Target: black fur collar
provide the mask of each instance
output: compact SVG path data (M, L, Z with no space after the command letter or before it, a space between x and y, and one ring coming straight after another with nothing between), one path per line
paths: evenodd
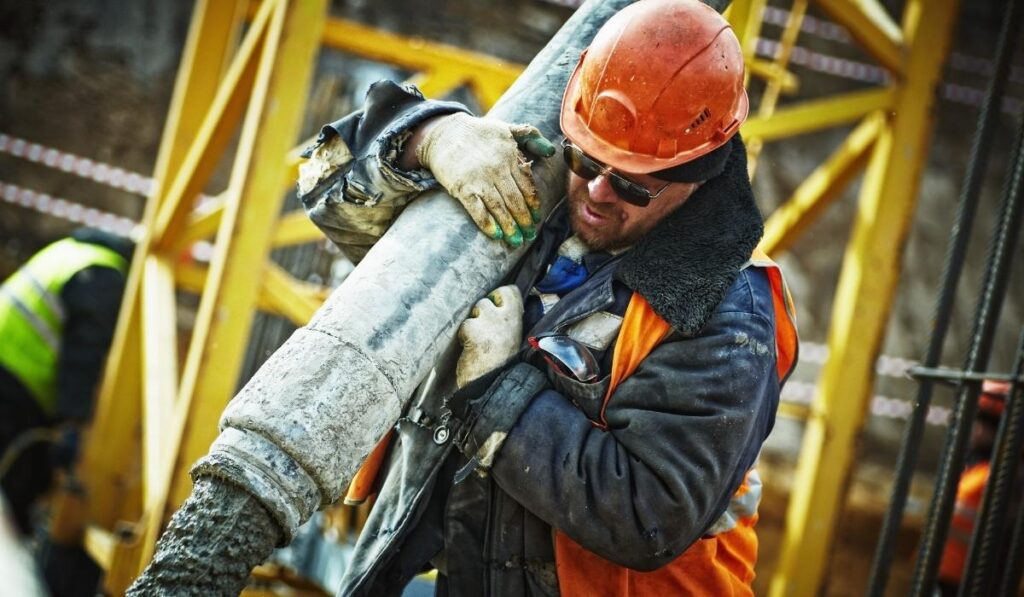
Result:
M731 142L734 146L722 174L706 182L677 210L671 214L623 256L615 277L645 298L657 313L663 317L679 332L686 336L694 336L705 326L761 238L763 231L763 219L755 203L747 172L745 148L738 134Z

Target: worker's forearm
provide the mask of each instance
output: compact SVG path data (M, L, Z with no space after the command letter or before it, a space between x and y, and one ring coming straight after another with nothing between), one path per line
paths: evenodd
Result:
M128 595L237 596L244 587L252 568L261 563L271 554L282 534L278 524L257 500L235 485L215 477L200 477L196 481L191 495L174 515L160 540L153 560L128 591Z
M398 165L402 170L409 171L415 170L423 167L417 156L417 149L426 135L436 124L443 116L438 116L429 119L423 122L414 129L412 136L406 141L398 161Z

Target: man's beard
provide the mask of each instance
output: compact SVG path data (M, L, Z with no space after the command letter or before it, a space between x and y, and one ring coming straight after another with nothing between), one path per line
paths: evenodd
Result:
M635 243L646 231L623 231L621 227L620 213L615 209L610 212L600 211L594 208L593 204L588 204L589 195L585 184L575 187L569 186L568 208L571 227L574 233L591 249L595 251L613 251L627 248ZM581 211L585 205L589 205L592 210L610 219L607 225L601 228L594 228L584 221Z

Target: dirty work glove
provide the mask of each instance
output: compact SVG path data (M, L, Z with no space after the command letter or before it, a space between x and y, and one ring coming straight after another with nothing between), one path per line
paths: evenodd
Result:
M555 151L554 147L534 126L508 123L459 113L440 118L426 134L416 149L416 156L423 167L429 169L439 183L462 204L478 227L492 239L503 239L514 248L536 236L536 225L540 217L540 203L531 173L531 163L521 151L527 151L534 157L550 157Z
M463 349L456 367L456 380L458 388L463 388L471 381L480 377L503 364L516 353L521 341L522 331L523 302L518 288L514 284L497 288L475 304L470 313L459 329L458 336Z
M467 413L455 439L455 445L470 461L456 473L455 481L459 482L465 479L471 471L481 476L487 475L509 432L525 410L532 399L548 387L547 377L541 370L527 363L518 363L501 372L482 394L468 401ZM456 393L456 397L472 388L468 387Z

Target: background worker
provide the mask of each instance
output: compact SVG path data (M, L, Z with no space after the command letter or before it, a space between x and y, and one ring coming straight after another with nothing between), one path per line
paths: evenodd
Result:
M944 595L957 595L964 575L971 538L980 512L984 490L991 472L991 464L998 428L1006 406L1011 384L1004 381L985 380L982 385L976 418L972 426L965 466L958 485L955 507L938 574L940 593ZM1015 501L1020 499L1020 481L1015 488ZM997 548L992 553L1005 553L1005 549ZM1024 472L1019 466L1017 478ZM1013 528L1012 519L1007 526ZM1014 506L1010 512L1017 512Z
M112 339L133 247L131 241L96 229L84 228L44 248L0 285L0 484L10 503L12 516L21 532L30 532L32 504L50 485L55 465L71 466L77 449L79 427L91 417L97 383Z
M748 111L740 46L728 25L715 11L693 0L640 0L607 21L577 66L562 101L563 156L569 167L567 197L539 228L537 199L524 150L537 157L555 150L532 128L469 116L460 104L426 101L415 91L384 82L371 86L363 111L325 127L303 173L299 191L313 221L342 248L364 252L414 194L440 184L463 205L482 231L515 247L538 236L508 282L478 303L458 333L464 347L456 370L458 393L423 392L399 420L385 473L377 476L378 498L358 542L339 594L395 594L426 565L438 568L437 592L442 595L749 594L758 545L753 527L761 485L753 465L773 422L781 386L795 363L797 339L779 268L754 251L764 228L747 176L744 147L736 132Z

